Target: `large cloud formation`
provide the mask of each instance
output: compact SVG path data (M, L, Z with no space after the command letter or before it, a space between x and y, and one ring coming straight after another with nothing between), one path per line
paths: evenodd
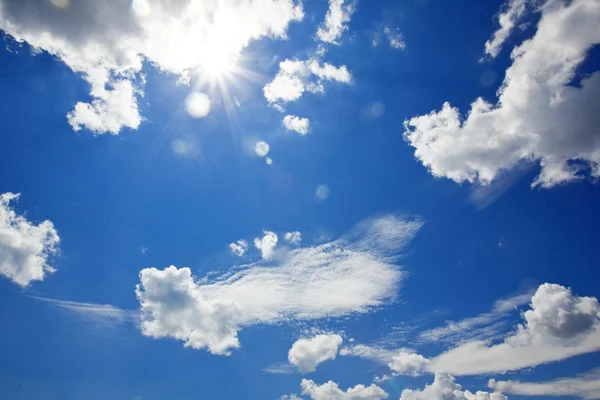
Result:
M159 69L186 78L193 72L210 65L226 63L228 59L234 59L249 42L264 37L285 38L288 25L303 18L302 5L291 0L135 0L54 2L46 0L0 0L0 28L19 41L26 42L35 49L45 51L57 57L75 72L81 73L91 87L91 102L79 102L68 115L68 120L75 130L86 128L98 134L109 132L116 135L123 127L137 129L142 119L139 113L137 99L141 92L141 70L143 61L147 60Z
M11 201L16 201L20 195L12 193L5 193L0 196L0 274L10 279L19 286L25 287L33 281L42 281L47 274L55 272L54 268L49 265L49 258L58 251L60 240L52 222L48 220L42 222L37 225L27 220L24 216L18 215L10 205Z
M531 299L530 309L523 313L524 323L519 325L515 332L506 336L503 342L491 345L488 341L476 340L466 342L432 359L425 369L432 372L445 372L455 375L474 375L488 373L499 373L518 370L568 358L577 355L600 350L600 307L596 298L574 296L571 290L560 285L547 283L540 286Z
M198 281L193 278L190 269L171 267L161 270L150 268L142 270L136 291L141 307L142 333L156 338L170 337L185 341L185 345L198 349L205 348L215 354L226 354L240 345L236 333L243 327L258 323L275 323L291 319L308 320L367 312L393 299L403 274L400 267L394 263L403 246L417 234L423 222L416 219L404 219L391 215L360 223L355 230L337 240L316 246L300 248L277 254L278 258L249 265L212 281Z
M481 98L474 100L467 116L463 119L458 109L445 102L441 110L405 121L405 139L415 150L415 157L426 166L434 176L448 178L455 181L487 184L504 171L515 167L523 161L535 161L541 165L541 172L532 185L546 188L582 179L582 174L588 173L593 178L600 178L600 113L600 71L583 77L580 82L573 84L578 68L586 58L589 49L600 42L598 23L600 19L600 3L596 0L548 0L539 9L541 16L535 35L512 51L513 62L506 72L504 81L498 92L498 100L495 105Z

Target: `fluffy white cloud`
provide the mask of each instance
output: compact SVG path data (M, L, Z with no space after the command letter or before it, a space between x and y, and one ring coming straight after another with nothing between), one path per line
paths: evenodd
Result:
M255 238L254 243L255 247L260 250L263 259L270 259L272 256L275 248L278 242L278 237L274 232L268 231L264 231L264 235L263 238Z
M21 194L5 193L0 196L0 274L23 287L28 285L33 281L42 281L48 274L56 271L49 264L48 258L57 252L60 240L52 222L47 220L36 225L27 220L24 216L18 215L11 206L11 202L17 200Z
M346 0L329 0L329 8L324 21L318 29L317 34L317 38L324 42L335 44L339 44L339 40L344 32L348 29L347 24L350 21L351 17L355 10L355 6L353 1L348 4L344 4Z
M313 380L302 379L301 386L303 391L302 393L309 396L313 400L378 400L387 398L388 394L378 386L373 384L367 387L363 385L357 385L344 391L335 383L331 381L319 386Z
M229 247L232 253L237 256L243 256L248 248L248 244L245 240L241 239L234 243L235 242L229 243Z
M159 69L187 79L191 73L211 71L213 65L222 65L235 58L250 41L265 37L285 38L288 25L303 18L302 6L290 0L158 0L110 1L88 1L0 0L0 28L20 42L26 42L34 48L53 54L75 72L80 73L91 86L92 103L78 103L67 117L74 129L86 128L98 134L108 132L115 134L125 127L136 129L142 119L139 113L134 82L144 81L140 75L143 60L147 60Z
M600 123L600 114L596 112L600 105L600 71L583 78L579 85L569 85L575 77L578 66L584 61L588 50L600 41L600 31L597 27L600 16L600 3L596 0L554 0L551 6L540 7L541 17L535 35L512 51L513 62L506 73L496 106L481 98L473 101L469 114L463 119L458 110L445 103L441 111L436 111L405 121L405 138L415 149L415 157L426 166L434 176L449 178L457 182L472 182L487 184L505 170L513 168L523 161L538 161L543 168L533 185L548 187L581 179L588 167L590 177L600 178L600 138L597 127Z
M600 369L596 369L576 377L568 378L562 378L545 382L496 381L492 378L488 384L489 388L511 394L529 396L543 396L547 397L562 396L575 396L587 400L600 399Z
M336 67L326 62L322 64L318 59L313 58L308 60L294 60L286 59L279 64L279 72L271 82L267 83L263 89L264 94L269 103L280 108L282 104L299 99L305 91L313 93L325 93L324 81L333 81L348 84L352 82L351 75L346 66Z
M224 354L239 346L237 333L242 327L260 323L271 324L293 319L308 320L367 312L394 298L398 285L403 276L400 266L393 264L402 247L421 229L422 221L413 219L402 219L391 215L362 222L354 231L334 241L317 246L294 249L278 259L276 265L260 262L236 269L215 280L193 281L190 269L170 267L162 271L152 268L142 270L136 292L141 305L143 334L157 338L170 337L182 340L189 346L196 348L207 348L215 354Z
M499 393L491 393L478 391L474 394L469 391L462 391L462 386L454 382L455 378L450 375L443 373L435 373L434 382L430 385L426 385L423 390L416 390L404 389L399 400L507 400L507 397Z
M298 245L301 243L302 237L300 232L296 231L292 232L288 232L284 235L284 239L288 242L294 245Z
M343 340L341 336L336 334L317 335L310 339L299 339L293 344L288 354L288 361L297 368L300 372L305 373L315 371L317 365L325 361L335 359L337 355L339 347Z
M525 14L527 3L531 0L510 0L506 6L506 9L498 15L499 28L494 33L491 39L485 42L485 53L494 59L499 53L504 43L508 38L516 26L519 21Z
M288 131L295 131L301 135L305 135L310 132L310 122L308 118L301 118L297 116L287 115L283 118L282 123Z
M395 355L394 354L392 361L388 365L391 370L398 374L403 375L407 375L416 376L420 375L429 362L429 360L419 354L406 352L401 352Z
M403 37L398 28L395 31L390 28L386 26L384 29L384 34L387 39L390 46L395 49L402 50L406 48L406 43L404 42Z
M546 283L540 286L532 298L529 310L523 313L524 323L519 325L514 333L509 334L501 343L492 345L487 341L475 340L464 343L432 359L427 369L433 372L446 372L456 375L471 375L518 370L568 358L577 355L600 350L600 308L596 298L574 296L570 289L559 285Z

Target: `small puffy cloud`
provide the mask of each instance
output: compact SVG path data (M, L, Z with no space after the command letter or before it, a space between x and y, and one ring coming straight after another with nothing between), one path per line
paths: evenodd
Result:
M399 50L402 50L406 48L406 44L403 39L404 38L397 27L395 31L386 26L384 29L384 34L391 48Z
M346 66L337 67L325 62L324 64L319 60L314 58L307 60L293 60L287 59L281 62L279 66L279 71L273 80L265 85L263 89L264 95L270 104L281 109L283 104L289 102L298 100L303 94L306 91L320 94L325 92L324 82L331 81L348 84L352 83L352 77Z
M55 272L54 268L49 265L49 258L58 251L60 240L52 222L48 220L42 222L37 225L29 221L23 215L18 215L11 206L11 202L16 201L21 194L8 193L0 194L0 274L20 286L25 287L33 281L42 281L47 274Z
M248 248L248 244L245 240L241 239L236 242L229 243L229 247L232 253L237 256L243 256Z
M341 336L336 334L323 335L317 335L310 339L299 339L293 344L288 354L288 361L293 365L302 373L312 372L316 370L317 365L325 361L335 359L337 355L339 347L343 340Z
M288 131L295 131L301 135L305 135L310 132L310 122L308 118L301 118L297 116L290 115L286 115L281 122Z
M292 232L288 232L284 235L284 239L291 244L295 245L299 245L301 243L302 237L300 232L296 231Z
M222 65L230 59L235 60L246 46L252 41L267 37L285 39L289 24L302 19L304 15L301 3L293 0L233 0L225 2L218 0L191 0L185 1L161 0L108 1L30 0L0 0L0 29L19 42L26 42L36 51L45 51L54 56L89 83L91 102L78 102L68 115L68 121L75 130L86 128L97 134L108 133L117 134L124 128L137 129L142 119L138 107L138 97L142 95L143 78L141 72L144 60L149 62L159 70L173 74L185 81L193 74L201 74L212 65Z
M287 251L286 256L270 262L261 261L234 269L215 279L193 279L190 269L171 267L161 270L150 268L142 270L136 292L141 309L141 330L144 335L157 338L175 338L196 349L206 349L215 354L226 354L239 346L237 334L243 327L259 324L275 324L291 320L312 320L345 316L374 310L395 298L399 283L403 276L402 268L394 263L406 244L415 236L422 226L422 221L389 215L364 221L358 228L336 240L310 247L303 247Z
M538 382L504 381L498 381L491 379L488 384L489 388L506 393L524 396L545 396L543 397L574 396L585 400L600 399L600 369L596 369L575 377L565 378L561 378L550 381Z
M324 21L320 26L316 34L317 38L322 41L328 43L339 45L339 41L343 33L348 29L347 24L355 10L355 6L354 1L336 0L329 0L329 8Z
M264 236L261 238L254 238L254 245L257 249L261 251L262 259L270 259L272 256L275 248L278 242L278 237L274 232L268 231L264 231Z
M507 400L508 398L500 393L491 393L478 391L474 394L467 390L462 392L462 386L456 383L454 377L445 373L435 373L434 382L430 385L426 385L423 390L418 390L404 389L399 400Z
M571 357L600 350L600 309L597 299L592 297L581 297L573 295L571 290L560 285L545 283L539 287L531 299L530 309L523 313L524 323L518 325L516 331L507 335L502 343L490 345L489 341L481 340L468 341L433 358L426 369L433 372L443 371L456 375L474 375L488 373L499 373L518 370L565 359Z
M498 18L499 28L494 33L491 39L485 42L485 53L494 59L499 53L503 45L526 12L527 8L527 3L532 0L510 0L505 7L505 10L498 14Z
M425 367L429 362L429 360L419 354L406 352L401 352L395 355L394 354L392 361L388 365L391 370L398 374L403 375L419 376Z
M324 200L328 198L329 194L329 188L327 185L321 184L323 185L318 185L315 192L315 196L320 200Z
M313 400L379 400L388 398L388 394L378 386L372 383L371 386L357 385L344 391L335 383L331 381L321 385L317 385L313 380L302 379L301 386L303 391L302 393L308 396Z
M405 139L415 150L415 156L434 176L448 178L458 182L488 184L504 172L516 168L521 162L537 162L542 168L532 185L545 188L581 180L586 173L593 178L600 178L600 136L596 133L600 122L600 115L596 110L600 108L600 71L587 75L576 85L572 85L579 67L583 63L590 48L600 42L600 32L597 28L600 17L600 2L593 0L557 1L552 6L538 8L541 15L535 35L512 51L512 64L506 71L504 81L498 92L498 101L493 104L481 98L475 100L466 116L462 116L457 108L445 103L440 110L405 121Z

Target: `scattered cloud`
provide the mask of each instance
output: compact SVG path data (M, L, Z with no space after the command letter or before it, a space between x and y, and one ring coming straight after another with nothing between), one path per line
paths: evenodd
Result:
M480 339L492 339L496 337L505 326L505 324L500 322L520 307L529 303L533 293L525 293L508 298L496 301L490 312L483 313L475 317L466 318L459 321L448 321L445 326L436 328L421 332L418 338L422 341L429 342L442 342L454 344L458 344L475 338Z
M541 382L500 381L491 379L488 384L489 388L510 394L525 396L542 396L546 397L567 396L572 396L587 400L600 399L600 369L595 369L586 373L576 377L555 379L551 381Z
M300 245L302 238L301 233L297 231L293 231L295 232L288 232L284 235L284 239L291 244L296 245Z
M52 222L48 220L42 222L37 225L29 221L23 215L18 215L12 207L11 202L18 200L20 194L8 193L0 194L0 274L22 287L26 287L33 281L42 281L49 274L56 271L49 263L49 258L57 253L60 240Z
M406 352L401 352L395 355L394 354L392 361L388 365L391 370L398 374L403 375L417 376L421 374L426 366L429 364L429 360L419 354Z
M335 359L337 355L339 347L343 340L341 336L336 334L317 335L310 339L299 339L293 344L288 354L288 361L298 369L302 373L314 372L319 364L325 361Z
M113 2L97 1L84 2L23 0L2 0L0 10L0 28L19 42L26 42L37 51L45 51L57 57L76 73L80 73L90 86L91 103L79 102L68 115L68 121L75 130L85 128L97 134L108 133L117 134L124 128L137 129L142 121L138 106L138 97L142 95L143 79L141 72L143 61L151 62L158 69L178 76L184 80L189 79L190 75L207 73L212 65L222 65L232 59L236 59L240 53L251 41L266 37L285 40L288 26L292 22L302 20L304 15L302 5L291 0L235 0L224 2L217 0L177 2L157 0L141 0Z
M310 122L308 118L302 118L295 116L291 115L287 115L283 118L282 123L288 131L295 131L301 135L305 135L310 132Z
M494 59L499 53L503 45L526 12L527 8L527 3L531 0L510 0L505 6L505 10L498 14L498 18L499 28L494 33L492 38L485 43L485 53Z
M235 242L229 243L229 247L232 253L237 256L241 256L240 257L244 255L248 247L248 242L242 239Z
M351 356L358 357L374 361L388 366L393 372L391 376L404 375L417 376L422 373L429 362L429 360L419 354L414 353L413 349L403 348L391 350L383 347L363 345L346 346L341 349L339 354L342 356ZM385 375L377 380L380 382L387 380L390 376Z
M316 34L317 38L322 41L327 43L339 45L341 36L348 29L347 24L355 10L355 5L354 1L347 2L344 0L329 0L329 7L324 22L320 25Z
M456 383L454 377L445 373L435 373L434 382L430 385L426 385L423 390L418 390L404 389L399 400L507 400L508 398L500 393L491 393L478 391L474 394L467 390L462 392L462 386Z
M261 251L262 259L270 259L273 255L274 250L278 242L278 237L274 232L268 231L264 231L264 235L263 238L254 238L254 244L257 249Z
M185 345L198 349L206 348L214 354L227 354L240 345L236 333L243 327L259 323L270 324L291 320L310 320L368 312L394 299L403 274L401 268L393 263L406 244L415 236L422 226L422 220L387 215L362 222L356 229L336 240L319 245L291 250L267 265L261 261L230 272L214 280L194 280L189 268L170 267L163 270L148 268L140 271L140 283L135 289L141 308L141 333L156 338L169 337L184 341Z
M378 400L387 398L388 394L378 386L372 383L371 386L357 385L344 391L337 384L332 381L328 381L328 382L319 386L313 380L302 379L301 386L303 391L302 393L308 396L313 400L330 400L334 399L339 400Z
M106 326L114 326L126 324L136 324L139 320L139 312L136 310L124 310L108 304L103 304L79 302L54 299L36 296L28 296L33 298L72 312L87 320L99 325Z
M318 185L315 192L316 197L320 200L324 200L328 198L329 194L329 188L327 185L321 184L323 185Z
M321 94L325 92L324 82L331 81L348 84L352 83L352 77L346 66L336 67L326 62L322 63L316 57L308 60L287 59L279 63L279 71L273 80L265 85L263 89L264 95L270 104L277 107L281 110L285 103L298 100L303 94L306 91L317 94Z
M287 363L277 363L275 364L269 365L269 366L263 369L263 371L268 373L275 374L281 374L286 375L295 373L295 368L291 365Z
M386 26L384 29L384 34L387 39L389 44L392 49L402 50L406 48L406 44L403 39L403 37L398 27L394 30Z
M488 373L499 373L518 370L568 358L582 354L600 350L600 309L597 299L593 297L579 297L572 294L571 290L560 285L546 283L541 285L531 299L530 309L522 314L525 323L518 325L516 330L506 336L502 343L495 344L482 340L468 341L433 358L427 367L430 372L446 372L455 375L474 375Z
M578 0L570 1L556 0L551 7L540 7L541 16L535 35L512 51L513 64L507 69L495 106L480 97L474 101L466 118L462 118L457 108L446 102L440 110L405 121L405 139L415 150L415 157L426 166L434 176L448 178L458 182L488 184L504 171L512 168L522 162L534 161L541 165L541 172L532 185L546 188L583 179L582 174L588 173L593 178L600 178L600 142L595 132L600 122L600 115L596 111L600 106L600 71L583 77L578 85L571 85L579 66L585 60L588 50L600 41L600 32L597 28L597 22L600 18L600 3L595 0Z
M386 364L392 363L395 356L401 353L408 353L412 352L411 349L397 349L391 350L383 347L358 344L359 345L347 346L342 348L339 354L342 356L353 356L371 360Z

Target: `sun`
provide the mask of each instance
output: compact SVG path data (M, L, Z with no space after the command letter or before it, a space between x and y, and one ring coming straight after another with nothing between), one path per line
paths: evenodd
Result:
M213 43L206 46L204 53L204 58L199 66L199 73L203 76L204 80L214 81L232 73L236 66L237 58L236 54L229 50L228 47L218 43Z

